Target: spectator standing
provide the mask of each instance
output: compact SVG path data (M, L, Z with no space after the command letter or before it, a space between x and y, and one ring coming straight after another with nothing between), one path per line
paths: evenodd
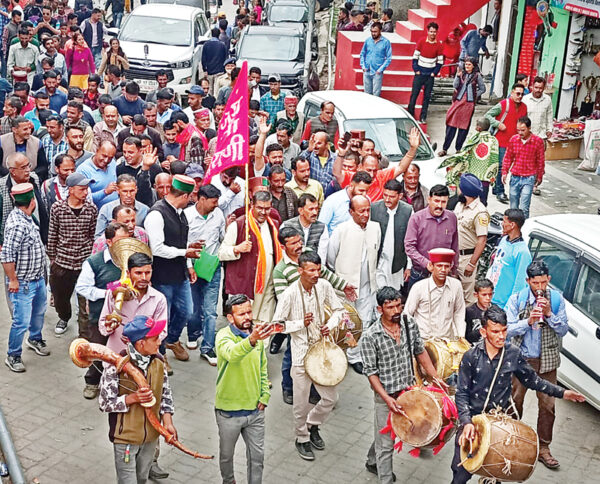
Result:
M65 139L65 134L63 120L57 115L51 115L46 121L46 127L48 134L43 137L41 141L49 167L49 173L56 174L56 169L54 161L56 156L61 153L65 153L68 149L68 145Z
M110 141L105 141L99 147L94 155L79 165L76 170L91 181L90 186L94 203L99 209L105 204L117 199L116 170L115 162L113 161L116 151L116 147Z
M57 113L60 113L63 107L67 105L68 100L66 95L58 89L58 75L52 69L43 74L43 79L44 87L37 92L45 92L49 97L50 103L49 105L50 109Z
M66 60L69 71L70 80L69 85L72 87L78 87L83 90L88 89L88 81L89 75L95 73L95 67L93 53L87 45L83 35L77 32L73 37L73 48L67 51Z
M363 75L364 93L371 94L377 96L381 95L384 71L390 65L392 58L392 50L390 41L382 36L382 25L378 22L374 22L370 28L371 37L367 39L363 45L360 55L360 64L363 71Z
M459 60L462 64L468 57L473 58L476 71L479 71L479 51L483 49L486 59L491 57L486 45L487 39L493 32L493 27L487 24L484 28L469 31L460 41L461 51Z
M4 116L0 120L0 136L7 134L12 132L12 123L14 118L18 116L22 109L23 105L19 97L13 95L7 98L4 105Z
M227 57L227 48L224 43L219 40L220 32L219 28L211 28L211 37L203 46L201 60L202 69L204 73L204 77L209 80L209 90L210 94L214 95L215 91L214 87L215 79L224 72L224 64Z
M32 135L32 123L24 117L19 116L12 119L12 133L8 133L4 135L0 136L0 157L2 160L2 165L0 168L0 173L3 175L7 173L8 166L7 162L8 156L14 153L23 153L29 161L31 169L33 169L41 181L45 180L48 175L48 164L41 141L36 137Z
M529 218L529 211L533 189L541 184L545 169L545 149L543 139L531 133L531 120L526 116L517 120L517 133L509 141L502 169L502 182L506 184L506 178L510 172L510 184L509 195L511 208L519 208L524 211L525 218Z
M381 18L382 28L382 32L389 33L394 33L394 23L392 20L393 14L393 10L389 8L383 9Z
M55 334L62 334L66 331L72 310L70 301L83 263L91 253L97 216L98 212L95 206L87 200L89 180L79 173L74 173L67 177L66 184L69 190L68 199L55 202L51 208L47 252L51 264L49 281L54 301L54 306L59 317L55 330ZM89 337L88 328L88 315L85 298L78 294L78 302L79 310L78 319L79 337Z
M502 100L486 112L485 116L490 123L490 126L494 129L499 148L499 173L503 173L503 161L508 145L509 141L517 132L517 120L527 115L527 105L522 102L524 94L524 87L519 83L515 83L512 87L510 97ZM508 203L508 198L505 193L503 181L501 177L497 177L493 189L493 193L501 203Z
M124 124L127 126L131 125L135 115L142 115L146 103L140 98L139 93L140 91L139 86L135 81L131 81L126 84L124 92L120 96L113 100L113 104L118 110Z
M46 305L46 287L47 267L46 256L39 228L32 216L36 208L36 202L33 185L29 183L21 183L13 186L10 193L13 198L15 207L7 218L6 231L0 254L0 260L8 280L8 297L12 306L12 324L9 332L7 357L5 363L13 372L22 372L26 370L21 358L23 341L25 332L30 331L26 344L42 357L50 354L42 335Z
M269 75L268 79L269 87L269 91L262 96L260 100L260 109L268 113L269 115L269 124L274 128L277 115L278 112L284 109L284 101L287 94L281 91L281 76L277 73Z
M362 10L357 9L353 9L350 13L350 22L346 23L341 29L343 31L364 31L364 26L363 22L364 18L364 14Z
M22 20L22 12L13 8L10 15L11 20L6 25L3 29L2 34L2 46L4 59L7 60L8 59L9 49L14 38L18 36L19 26ZM3 69L3 75L7 74L5 66Z
M102 51L102 61L98 71L99 76L103 74L109 65L116 65L123 72L129 68L129 62L127 57L120 45L119 39L112 38L108 49ZM123 0L108 0L108 2L121 1Z
M427 36L418 42L415 51L413 55L412 66L415 73L410 100L407 110L413 117L415 114L415 108L418 96L423 88L424 90L421 112L419 118L420 122L425 122L427 117L427 112L433 89L434 79L438 74L443 64L443 44L437 40L438 24L434 22L430 22L427 26Z
M96 68L100 67L102 60L102 50L104 34L104 24L101 22L102 12L99 8L94 8L91 13L90 17L81 23L81 32L87 45L90 49L93 56L95 68L90 72L95 72Z
M446 134L442 149L437 155L441 157L446 155L458 130L455 147L457 152L461 150L468 133L477 100L486 90L482 76L475 68L475 62L474 58L468 57L464 60L464 70L457 74L453 82L454 92L452 105L448 110L446 116Z
M125 4L126 0L107 0L104 9L107 12L110 5L111 6L113 22L113 27L120 28L125 8Z
M314 133L321 131L327 133L330 142L333 142L336 146L339 138L339 126L336 118L335 117L335 106L333 102L329 101L323 101L320 106L320 112L318 116L309 119L302 134L302 140L309 140Z
M27 73L27 82L31 84L35 74L37 61L39 56L39 49L31 43L31 35L29 31L26 27L20 27L18 34L19 41L10 45L7 62L7 70L8 78L14 80L14 74L18 71Z

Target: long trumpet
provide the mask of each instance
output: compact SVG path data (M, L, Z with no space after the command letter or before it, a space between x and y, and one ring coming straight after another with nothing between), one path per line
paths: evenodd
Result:
M71 343L69 350L69 354L74 364L82 368L86 368L90 366L94 360L100 360L115 366L118 373L124 372L132 378L139 388L148 387L148 384L142 372L132 364L126 356L121 356L111 350L105 346L100 344L90 343L84 339L78 338ZM213 459L214 456L201 454L189 449L179 442L172 433L167 430L159 421L152 409L155 403L155 398L153 401L145 404L141 404L144 408L146 416L149 422L164 439L167 443L196 458L205 459Z

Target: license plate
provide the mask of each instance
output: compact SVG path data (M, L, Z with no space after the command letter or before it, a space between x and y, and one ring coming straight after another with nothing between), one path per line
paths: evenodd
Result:
M140 91L143 92L149 92L156 89L158 85L157 81L153 80L139 79L141 80L136 80L140 87Z

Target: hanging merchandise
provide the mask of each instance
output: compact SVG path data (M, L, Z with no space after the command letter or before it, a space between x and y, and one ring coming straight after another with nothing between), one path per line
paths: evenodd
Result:
M552 35L552 29L556 29L557 25L554 19L554 15L548 4L545 0L540 0L536 6L536 10L538 15L542 20L544 27L545 34L549 37L553 36Z

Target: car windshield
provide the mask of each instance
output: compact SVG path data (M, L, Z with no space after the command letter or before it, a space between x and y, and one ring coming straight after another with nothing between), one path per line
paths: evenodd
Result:
M417 126L413 120L406 118L381 118L377 119L351 119L344 122L344 131L359 130L364 130L366 138L374 140L376 148L393 161L397 161L404 156L409 149L409 145L408 136L412 128ZM416 160L424 160L431 159L433 156L429 143L422 140L416 155Z
M119 39L123 41L153 43L177 46L190 46L191 29L189 20L130 15L119 35Z
M254 59L280 61L290 61L300 59L301 54L300 49L300 38L287 35L246 35L240 48L239 57L243 59Z
M201 0L149 0L148 3L172 4L188 6L200 8L204 8L204 2Z
M280 6L274 5L269 12L269 20L272 22L308 22L308 11L306 7L302 6L292 6L288 5L284 6Z

